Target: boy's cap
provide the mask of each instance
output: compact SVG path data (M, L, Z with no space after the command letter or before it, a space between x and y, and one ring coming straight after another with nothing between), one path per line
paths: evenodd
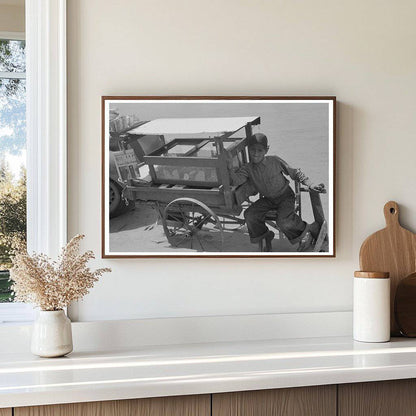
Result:
M256 133L249 137L248 142L248 146L250 146L256 144L260 144L266 148L267 150L268 146L268 141L267 136L262 133Z

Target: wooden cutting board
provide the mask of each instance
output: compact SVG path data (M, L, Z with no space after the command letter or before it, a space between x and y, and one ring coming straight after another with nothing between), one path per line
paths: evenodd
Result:
M384 209L384 214L386 222L386 228L376 232L368 237L362 244L359 257L361 271L376 271L389 272L391 281L391 334L396 336L401 334L394 318L394 300L397 286L401 279L416 271L416 235L401 226L399 220L399 207L396 202L390 201L385 204Z

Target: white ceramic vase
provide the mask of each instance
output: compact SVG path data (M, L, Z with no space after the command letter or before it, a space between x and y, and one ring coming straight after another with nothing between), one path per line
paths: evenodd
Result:
M34 322L33 329L31 347L32 353L41 357L50 357L48 358L64 356L73 350L72 335L71 322L62 309L57 311L40 311L38 317Z

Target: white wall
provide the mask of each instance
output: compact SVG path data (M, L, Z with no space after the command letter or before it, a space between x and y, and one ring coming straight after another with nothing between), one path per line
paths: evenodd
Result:
M414 22L416 2L408 0L399 3L386 0L352 0L348 2L321 0L288 1L278 0L172 0L68 0L69 152L69 236L79 232L86 234L85 246L100 254L100 143L101 135L100 95L334 95L338 96L337 181L337 257L333 259L171 259L98 260L93 264L112 267L113 273L104 277L85 300L72 310L74 319L90 320L179 316L351 310L352 272L358 268L358 250L363 239L370 233L384 226L383 204L392 198L401 205L401 223L416 231L416 169L415 165L416 137L416 26Z

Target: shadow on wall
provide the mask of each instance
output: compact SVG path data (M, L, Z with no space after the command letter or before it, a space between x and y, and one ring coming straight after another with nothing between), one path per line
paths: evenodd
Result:
M353 246L353 234L354 214L353 205L354 201L353 196L354 183L356 182L353 156L354 144L354 134L353 130L354 114L354 107L337 100L337 110L336 118L337 122L336 131L336 166L335 189L335 204L336 209L335 216L336 250L338 259L343 258L345 259L358 258L358 254ZM350 175L340 175L340 172L350 172Z

